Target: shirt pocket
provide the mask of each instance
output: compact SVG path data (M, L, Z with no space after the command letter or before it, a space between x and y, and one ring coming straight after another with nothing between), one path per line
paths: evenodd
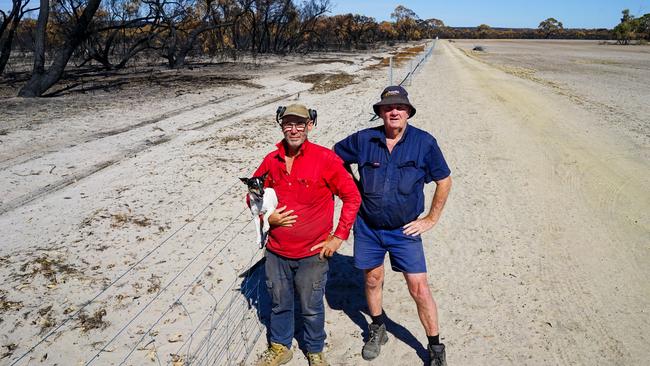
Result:
M319 199L322 199L322 197L319 193L321 187L318 186L318 181L313 179L303 178L297 178L295 185L296 200L299 204L306 205L312 205L316 203Z
M398 184L398 191L402 194L407 195L413 192L414 190L422 185L421 183L424 178L425 174L423 170L418 168L415 161L406 161L398 166L398 174L399 179Z
M383 192L383 186L385 175L383 172L384 170L379 162L361 162L359 165L359 171L361 183L362 188L364 193L369 194L377 194Z

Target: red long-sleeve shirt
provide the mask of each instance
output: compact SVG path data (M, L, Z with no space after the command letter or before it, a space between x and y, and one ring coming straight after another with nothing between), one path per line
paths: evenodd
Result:
M292 227L271 227L267 249L278 255L294 259L306 257L320 253L320 249L310 251L311 247L324 241L333 230L334 194L344 202L337 227L333 234L343 240L347 239L361 202L360 194L350 174L345 170L342 160L330 149L305 141L294 159L290 173L286 170L285 149L283 142L277 144L278 149L267 155L253 176L259 176L268 171L265 186L275 189L278 199L278 207L287 206L286 210L293 210L297 218Z

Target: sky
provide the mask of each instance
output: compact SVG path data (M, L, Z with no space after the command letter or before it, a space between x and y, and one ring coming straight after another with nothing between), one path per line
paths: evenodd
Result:
M533 1L521 0L487 0L483 1L473 0L399 0L395 1L383 0L330 0L333 5L333 12L329 15L351 13L374 17L377 21L390 20L390 15L397 5L402 5L412 10L422 19L436 18L442 20L447 26L477 26L481 24L486 24L492 27L537 28L540 22L548 18L552 17L562 22L565 28L612 28L620 22L621 13L622 9L629 9L631 14L639 16L650 12L650 0L537 0Z
M650 12L650 0L537 0L533 1L519 0L419 0L331 0L332 12L328 15L351 13L374 17L377 21L390 20L390 15L397 5L402 5L412 10L422 19L436 18L441 20L448 26L465 26L472 27L484 24L494 27L535 28L545 19L552 17L562 22L565 28L612 28L619 24L622 9L630 9L631 14L639 16ZM11 0L0 0L0 10L8 11L11 6ZM34 5L38 5L38 0L31 0Z

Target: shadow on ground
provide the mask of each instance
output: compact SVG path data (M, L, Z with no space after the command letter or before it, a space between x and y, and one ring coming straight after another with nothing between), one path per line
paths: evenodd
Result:
M330 268L328 281L326 289L326 298L329 305L332 309L342 311L357 325L362 333L364 341L368 339L368 321L365 319L369 318L365 297L363 272L354 267L353 257L337 254L330 259ZM386 325L388 333L398 340L406 344L417 352L418 357L424 361L428 359L428 352L413 334L407 329L390 318L390 314L387 314L388 319ZM414 302L412 306L416 306Z
M353 323L357 325L362 333L363 339L367 341L368 333L367 308L365 298L363 273L354 267L353 257L337 254L330 259L330 267L326 289L326 301L333 310L343 311ZM241 291L247 298L250 305L256 307L259 321L268 328L271 309L271 301L265 285L264 263L262 261L255 264L251 269L245 273L242 289L251 286L259 286L260 291ZM428 354L426 349L410 331L390 318L390 314L387 314L388 318L386 325L390 335L415 350L418 356L425 362L428 358ZM305 353L303 340L302 323L299 314L299 303L296 298L295 309L295 330L294 337L298 342L300 349Z

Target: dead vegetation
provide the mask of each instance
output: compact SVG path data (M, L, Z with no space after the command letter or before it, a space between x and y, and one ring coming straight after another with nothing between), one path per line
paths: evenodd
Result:
M424 45L420 45L403 49L396 52L391 52L393 59L393 67L400 67L405 65L407 61L411 60L424 51ZM384 57L377 63L373 65L368 66L363 69L367 70L377 70L386 67L390 66L390 57Z
M49 258L44 255L26 262L21 266L20 271L24 273L19 276L23 278L28 277L32 279L40 274L48 281L47 288L55 288L60 282L65 282L65 277L75 275L79 273L77 269L70 265L65 263L61 258Z
M347 65L351 65L355 63L354 62L349 60L339 59L318 58L317 59L313 59L308 62L308 64L323 64L342 63Z
M259 89L264 87L253 82L257 72L245 69L246 65L235 64L231 65L211 65L192 70L187 69L170 71L152 68L144 70L135 68L118 72L84 72L72 70L48 97L35 100L31 98L11 98L18 92L17 88L22 83L8 83L4 80L0 80L0 110L3 110L2 129L6 135L18 128L31 128L38 125L51 123L52 121L81 118L84 113L102 114L117 109L131 109L135 106L142 106L162 100L172 100L188 94L204 94L214 89ZM142 124L154 123L156 119L173 112L168 110L151 121L141 121ZM161 140L153 143L165 142Z
M52 310L53 306L50 305L45 307L38 310L39 318L33 321L32 320L32 324L40 327L39 335L45 334L48 330L57 325L57 323Z
M78 319L79 321L79 326L83 332L87 332L94 329L105 329L110 323L102 319L107 315L106 309L99 309L91 316L84 312L80 312Z
M154 67L116 71L98 71L88 68L78 68L66 73L59 83L56 89L46 95L48 97L79 94L97 94L105 92L113 92L119 90L134 90L141 89L173 92L174 96L191 93L200 93L200 89L237 85L253 88L263 88L259 84L253 83L250 76L226 73L220 65L209 65L198 70L184 69L172 71ZM17 80L10 80L6 79L0 82L0 97L10 97L15 95L17 87L28 75L17 75Z
M406 62L411 60L424 51L426 45L420 45L418 46L410 47L396 51L391 53L393 60L393 67L399 67L403 66ZM377 64L371 65L365 68L367 70L375 70L390 66L390 57L383 57Z
M147 293L155 293L159 291L161 287L161 276L156 276L158 275L151 274L151 276L148 280L149 284L150 284L147 290Z
M18 345L14 343L12 343L2 346L7 349L6 350L3 354L0 355L0 359L3 359L11 356L16 349L17 349Z
M93 222L98 221L101 219L111 219L110 228L122 228L131 223L141 227L148 227L152 225L154 221L143 215L134 215L132 209L127 207L125 211L113 213L109 213L107 209L100 209L96 210L79 224L79 229L87 228L92 226Z
M13 301L7 300L6 295L5 297L4 295L0 297L0 313L19 310L23 308L22 302L18 301Z
M276 122L273 120L273 116L268 119L252 118L239 121L235 124L226 126L221 129L216 133L210 136L188 142L188 145L192 146L205 143L209 144L205 149L220 149L229 150L233 147L238 147L250 149L257 147L262 144L273 143L273 139L269 140L268 135L259 135L260 126L274 126ZM241 162L238 158L235 162Z
M121 212L109 215L112 220L111 224L111 228L120 228L130 223L134 224L141 227L147 227L151 226L152 222L149 218L141 215L135 216L133 215L130 209L126 212Z
M239 142L237 143L243 142L248 139L250 138L244 135L232 135L230 136L226 136L221 139L222 142L226 144L230 143L231 142Z
M346 73L327 74L325 73L317 73L313 74L309 74L297 77L294 79L301 82L314 84L310 90L316 93L323 94L336 90L357 82L354 76Z

